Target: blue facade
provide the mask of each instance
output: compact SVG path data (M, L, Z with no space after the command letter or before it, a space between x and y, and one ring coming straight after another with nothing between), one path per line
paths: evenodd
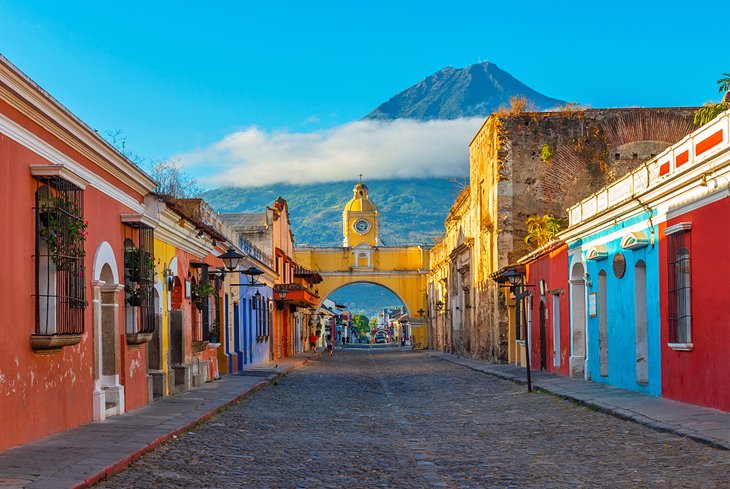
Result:
M570 243L569 248L581 247L582 255L588 276L587 285L587 354L586 367L590 380L653 395L661 395L659 272L659 258L656 226L652 227L648 220L649 214L645 213ZM635 243L636 249L625 249L620 245L626 236L645 236L649 242L643 245ZM618 253L623 256L624 268L617 258ZM592 250L595 255L594 259L589 258ZM619 277L622 267L625 273Z
M240 339L238 343L240 348L239 361L240 368L261 363L269 360L269 336L264 337L260 334L263 326L259 323L265 320L264 315L269 317L268 302L273 298L273 290L269 287L245 287L241 286L239 299L238 316L239 327L237 328ZM257 311L254 307L254 297L257 292L262 297L264 309Z

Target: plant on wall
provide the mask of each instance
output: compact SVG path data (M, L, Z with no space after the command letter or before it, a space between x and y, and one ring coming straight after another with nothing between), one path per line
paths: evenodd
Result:
M142 305L142 294L147 292L154 280L155 263L150 254L138 248L131 247L125 249L124 253L125 275L125 302L131 306L135 307Z
M696 126L700 126L705 125L730 108L730 105L725 101L726 97L720 103L716 104L709 102L695 112L693 121ZM718 88L719 93L729 92L730 88L730 73L723 73L723 77L717 80Z
M524 239L526 243L533 244L538 247L542 246L549 242L556 234L562 230L565 223L563 219L557 217L549 214L543 215L533 215L528 217L526 221L527 229L527 234Z
M544 144L541 151L541 160L544 162L548 162L554 155L556 151L555 148L548 144Z
M192 299L197 308L201 310L204 299L209 296L214 294L214 289L210 281L206 280L202 280L198 282L191 285L191 293Z
M58 196L51 195L39 204L38 213L40 224L38 231L39 237L47 243L49 255L55 263L58 270L71 271L76 258L83 258L85 254L85 243L88 233L88 222L82 219L82 210L78 200L61 192Z

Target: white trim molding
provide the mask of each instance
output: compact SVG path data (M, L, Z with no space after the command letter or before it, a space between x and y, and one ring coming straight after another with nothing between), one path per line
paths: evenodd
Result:
M588 249L586 256L586 260L597 261L605 260L608 256L608 252L606 247L602 245L593 246Z
M671 349L677 351L692 351L693 349L693 343L668 343L667 346Z
M156 228L159 223L159 221L144 214L140 213L136 213L132 214L128 213L121 213L121 222L127 224L140 224L148 227L153 229Z
M692 226L691 222L683 222L668 227L664 229L665 236L682 232L690 231Z
M86 181L89 185L136 212L143 212L144 206L131 196L75 161L36 135L0 113L0 132L38 155L52 164L61 166L78 177Z
M622 239L620 245L622 249L630 250L634 250L639 249L646 247L649 243L649 239L645 232L628 232Z
M85 189L89 182L85 179L63 164L47 164L41 165L29 165L32 177L50 177L52 176L59 177L75 185L81 190L85 190Z

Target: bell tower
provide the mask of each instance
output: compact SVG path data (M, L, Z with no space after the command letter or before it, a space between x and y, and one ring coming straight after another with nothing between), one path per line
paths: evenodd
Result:
M376 205L370 200L368 195L369 189L361 180L353 189L353 197L346 205L343 212L343 246L351 248L360 245L366 245L371 248L379 245L379 212Z

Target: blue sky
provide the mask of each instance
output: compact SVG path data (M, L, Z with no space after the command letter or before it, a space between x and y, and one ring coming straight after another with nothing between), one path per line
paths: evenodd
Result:
M425 1L159 2L36 2L0 1L0 52L99 132L122 130L130 148L151 160L191 153L201 154L230 136L257 128L269 144L286 135L328 139L387 99L444 66L462 67L483 60L491 61L545 95L598 107L696 105L718 98L715 81L730 68L726 34L716 19L730 19L730 2L631 1L591 2L529 1L493 2Z

